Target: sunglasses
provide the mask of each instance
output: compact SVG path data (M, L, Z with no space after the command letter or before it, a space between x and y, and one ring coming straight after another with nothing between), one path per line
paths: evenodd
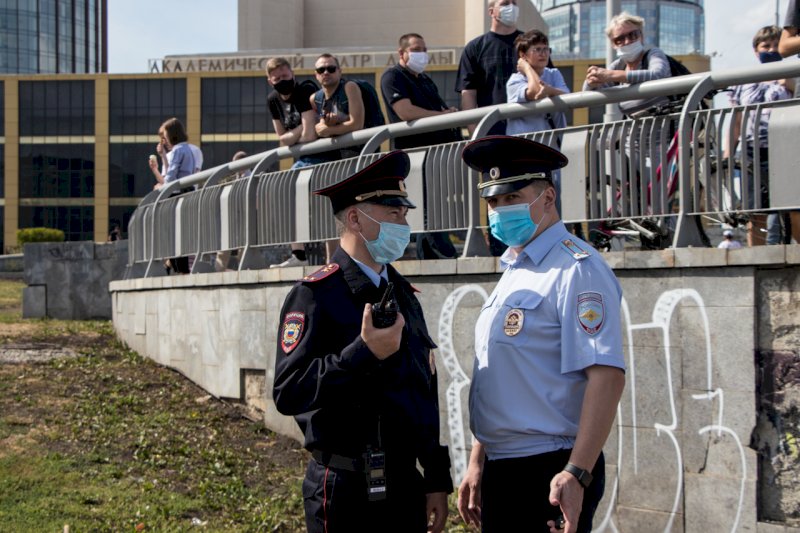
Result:
M641 36L641 31L637 29L632 31L613 38L611 39L614 45L621 46L629 42L632 42L639 39Z
M538 55L543 55L551 53L551 48L549 47L532 47L528 49L528 50Z
M317 74L322 74L326 72L330 74L335 73L338 69L338 67L334 65L331 65L327 66L317 67L315 70Z

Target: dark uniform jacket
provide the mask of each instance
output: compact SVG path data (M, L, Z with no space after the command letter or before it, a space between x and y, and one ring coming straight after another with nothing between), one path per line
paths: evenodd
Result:
M400 350L382 362L374 356L360 336L364 304L380 302L382 293L347 253L340 249L334 254L332 264L295 284L284 303L278 335L273 396L280 413L294 416L305 437L305 448L352 458L362 457L368 446L382 448L386 454L386 476L415 477L417 459L424 470L424 488L426 493L452 491L448 447L439 445L439 415L437 382L430 352L435 346L427 331L421 307L410 284L392 267L388 266L389 281L393 282L395 298L406 322Z

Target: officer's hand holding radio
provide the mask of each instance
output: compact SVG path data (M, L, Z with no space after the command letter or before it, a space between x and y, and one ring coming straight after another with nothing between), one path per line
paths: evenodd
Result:
M370 350L378 359L383 360L387 358L398 351L400 347L405 320L401 314L397 312L397 304L392 298L393 283L390 283L380 302L366 305L362 320L361 336Z

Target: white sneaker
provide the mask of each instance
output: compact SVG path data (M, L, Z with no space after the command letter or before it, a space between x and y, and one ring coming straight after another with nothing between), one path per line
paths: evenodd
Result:
M274 264L270 265L270 268L297 267L298 266L308 266L308 260L302 260L298 259L295 255L291 255L288 259L283 262L278 264Z

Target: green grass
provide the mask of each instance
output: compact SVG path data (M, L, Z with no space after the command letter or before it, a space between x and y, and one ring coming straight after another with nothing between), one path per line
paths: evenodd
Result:
M12 323L21 320L22 314L22 291L25 286L23 282L19 281L5 280L0 280L0 323Z

